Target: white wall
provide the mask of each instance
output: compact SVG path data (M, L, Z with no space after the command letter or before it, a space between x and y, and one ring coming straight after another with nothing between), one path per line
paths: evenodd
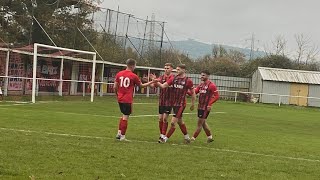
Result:
M311 85L310 83L309 88L309 97L316 97L320 98L320 85ZM320 107L320 100L318 99L308 99L308 106Z
M264 93L273 94L286 95L290 95L290 88L291 84L286 82L265 81L264 81L263 82L263 88L262 92ZM279 102L279 96L263 95L262 94L261 101L259 102L268 103L274 103L278 104ZM289 104L289 97L282 97L281 99L281 103L284 104Z

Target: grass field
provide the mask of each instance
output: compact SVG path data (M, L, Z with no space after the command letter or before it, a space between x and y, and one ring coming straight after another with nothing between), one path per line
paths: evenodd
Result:
M188 145L183 145L183 136L179 128L165 145L157 143L159 134L157 116L145 116L157 114L157 99L135 98L134 113L130 119L126 137L132 142L119 142L115 140L120 113L114 97L104 97L92 103L88 101L70 101L48 102L29 104L0 103L0 179L31 179L62 179L320 179L320 109L269 105L236 103L220 101L214 105L214 114L212 111L207 121L215 133L215 142L208 145L203 131L196 141ZM196 114L185 114L184 117L190 136L196 128Z

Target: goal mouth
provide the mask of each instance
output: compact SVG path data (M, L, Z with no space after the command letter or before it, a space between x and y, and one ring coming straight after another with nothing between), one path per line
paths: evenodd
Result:
M20 48L8 49L4 48L0 48L0 87L2 88L3 96L5 101L20 101L36 103L36 101L74 100L88 100L93 101L94 96L100 96L114 94L113 87L115 74L124 69L126 65L122 64L99 60L96 60L96 52L84 51L40 44L35 44ZM142 79L149 76L151 73L158 74L164 69L157 68L137 66L135 73ZM155 95L159 92L157 88L143 88L135 87L135 95Z

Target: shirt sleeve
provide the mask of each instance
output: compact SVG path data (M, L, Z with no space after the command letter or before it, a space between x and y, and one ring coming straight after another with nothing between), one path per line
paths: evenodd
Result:
M193 89L194 87L193 88L193 83L191 79L189 78L188 77L187 84L187 89Z
M174 77L171 77L167 82L167 83L169 86L173 84Z
M140 86L142 84L140 79L136 74L134 77L134 83L136 86Z
M216 85L212 83L210 86L210 91L213 92L213 96L211 98L209 102L209 106L210 106L214 103L219 99L219 95Z
M114 83L115 82L119 83L119 75L117 74L116 74L115 79Z
M200 86L198 85L195 89L195 94L198 94L199 92Z

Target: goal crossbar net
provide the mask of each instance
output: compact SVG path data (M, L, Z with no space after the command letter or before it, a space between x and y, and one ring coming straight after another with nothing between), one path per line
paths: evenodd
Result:
M35 103L36 99L37 80L51 81L55 81L59 82L59 95L62 95L63 81L67 81L71 82L75 80L63 80L63 73L64 61L67 60L75 61L80 62L92 63L91 87L91 102L93 102L94 96L95 77L96 61L96 53L94 52L79 50L66 48L47 45L35 43L34 46L33 50L34 50L33 54L32 81L32 102ZM59 73L59 79L49 79L37 77L37 73L38 53L38 48L46 48L50 50L56 50L56 52L47 55L45 56L50 57L61 60L61 63ZM86 56L92 58L88 59L85 59ZM67 54L71 54L71 56L67 56ZM79 57L73 57L75 56L81 56Z

